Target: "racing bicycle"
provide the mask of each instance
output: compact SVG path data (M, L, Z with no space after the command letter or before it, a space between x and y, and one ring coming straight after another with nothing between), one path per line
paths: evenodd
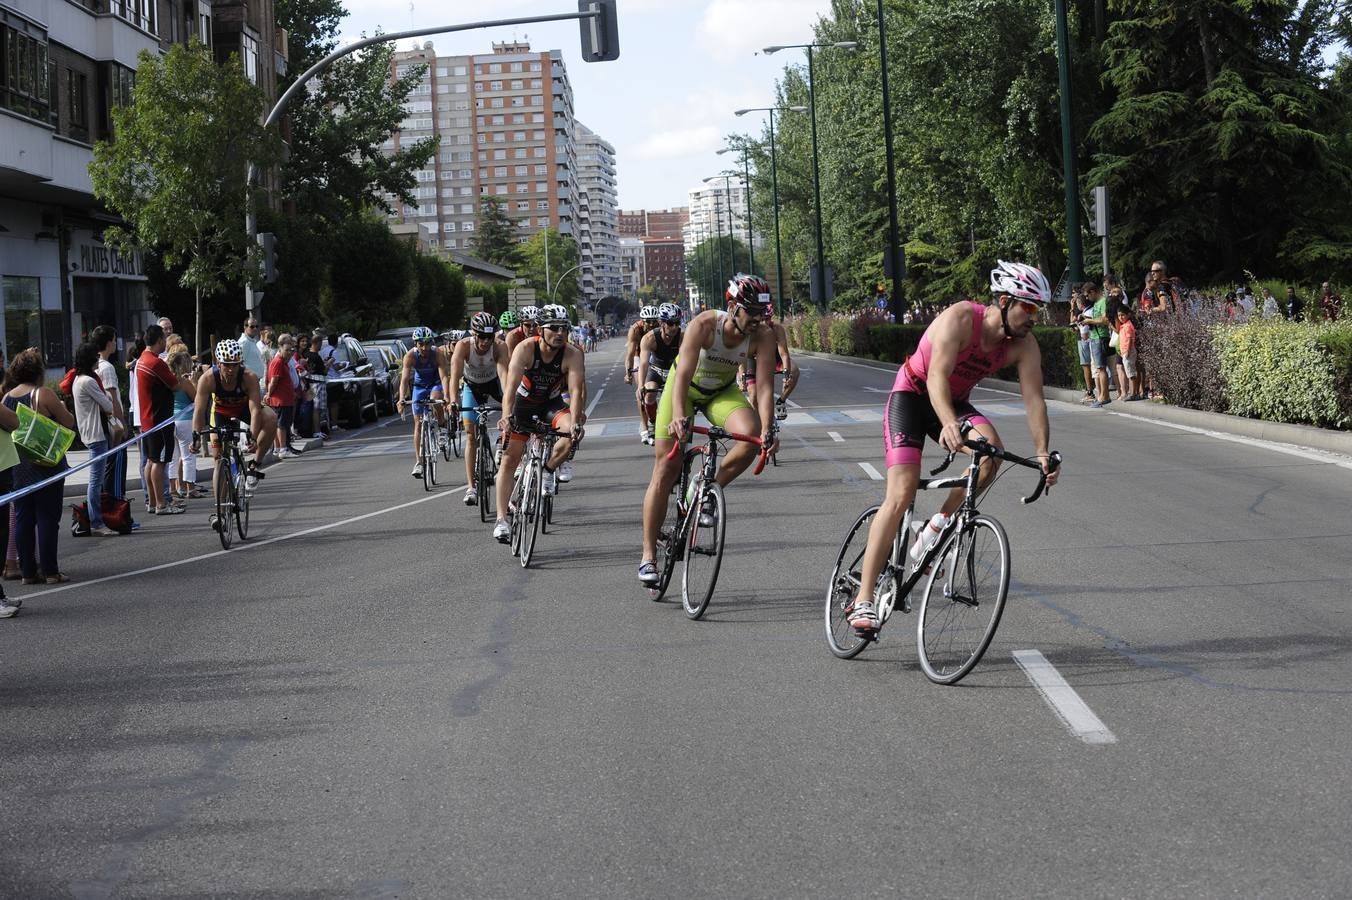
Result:
M545 463L552 454L555 442L561 438L574 437L570 433L557 431L536 418L527 423L517 425L517 431L529 431L530 435L511 496L510 507L511 548L523 568L529 567L539 530L547 532L553 520L553 497L546 494L544 487Z
M451 450L442 443L441 427L437 420L436 409L447 405L443 399L429 398L421 402L424 409L420 415L422 439L421 438L420 459L422 466L422 478L425 490L430 492L436 484L436 458L439 451L449 462Z
M250 492L246 489L247 467L240 444L241 420L231 418L198 432L194 432L194 437L215 436L219 443L213 482L213 492L215 496L215 513L208 518L211 526L218 534L223 549L230 550L235 532L242 541L247 539L251 498Z
M490 412L500 412L500 406L476 405L476 421L473 426L476 438L476 449L473 469L475 491L482 523L486 523L492 520L491 505L498 468L498 456L495 449L499 445L500 439L493 436L498 432L489 429L487 419ZM454 415L458 418L462 411L457 408Z
M1040 477L1032 494L1021 499L1025 505L1036 501L1046 489L1046 474L1037 460L1012 455L981 437L968 438L972 425L964 421L961 432L972 459L964 474L936 479L954 460L957 452L949 452L944 462L919 481L918 491L965 488L964 500L928 552L917 561L910 560L909 547L927 521L922 517L914 524L915 501L906 511L873 594L881 627L898 607L904 613L911 612L910 593L923 579L917 628L918 657L924 674L936 684L955 684L975 667L993 639L1006 603L1010 576L1010 545L1005 529L996 519L977 510L979 467L986 457L1037 470ZM831 652L842 659L851 659L878 638L879 631L861 632L851 627L848 620L859 586L870 527L881 506L875 505L864 511L849 530L839 552L826 590L825 629ZM1060 453L1052 452L1049 466L1054 472L1061 462Z
M752 474L760 474L767 462L767 450L759 437L728 431L720 427L691 425L689 431L709 437L707 443L686 449L676 486L674 502L669 503L667 519L658 536L655 561L660 578L656 586L648 588L652 600L661 600L669 586L677 561L683 561L682 606L688 617L697 620L705 613L712 597L721 565L726 527L726 512L723 488L715 479L722 441L748 442L761 448ZM680 451L680 443L675 443L666 458L672 461Z

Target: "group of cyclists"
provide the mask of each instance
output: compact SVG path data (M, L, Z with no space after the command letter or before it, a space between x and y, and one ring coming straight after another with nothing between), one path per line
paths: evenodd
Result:
M762 453L778 447L777 431L801 372L791 354L783 325L774 321L770 285L760 276L739 273L727 284L727 309L703 311L683 325L682 309L671 303L644 307L628 333L624 353L626 383L634 385L642 444L654 447L653 467L644 500L642 543L637 578L652 587L661 579L655 562L658 537L683 462L672 446L687 441L696 411L717 427L759 438L759 443L737 442L722 460L716 479L725 489ZM883 415L883 444L886 466L886 496L870 530L859 593L849 611L849 625L863 632L879 627L873 591L902 518L919 485L921 451L927 436L946 451L964 451L963 421L996 447L1003 446L994 425L970 404L970 392L982 379L1009 365L1017 368L1036 455L1051 486L1060 472L1050 461L1048 419L1043 397L1040 351L1031 329L1052 295L1045 274L1031 265L1000 261L990 274L991 305L969 301L952 304L926 330L916 351L899 369ZM498 425L503 437L499 472L515 473L527 440L541 427L564 433L545 465L545 493L572 479L571 462L585 424L585 357L562 305L492 315L482 311L473 317L467 337L436 348L431 329L419 328L403 364L399 403L401 410L411 387L415 415L430 399L459 395L454 409L472 438L478 414L490 400L502 405ZM505 544L509 539L508 513L514 478L496 479L497 516L492 536ZM473 465L476 445L469 443L465 504L476 503ZM980 490L989 486L999 464L988 457L979 474ZM963 489L955 488L945 500L942 512L951 515L962 501ZM421 433L415 423L414 450L420 460ZM776 395L776 375L783 375L783 389Z

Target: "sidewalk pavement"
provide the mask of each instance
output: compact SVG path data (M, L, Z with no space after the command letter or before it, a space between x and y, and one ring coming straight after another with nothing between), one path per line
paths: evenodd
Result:
M1108 412L1122 413L1188 427L1337 453L1352 456L1352 432L1302 425L1271 422L1232 415L1189 409L1155 401L1123 402L1114 400L1104 410ZM792 348L793 353L808 357L821 357L895 372L898 365L875 360ZM1044 386L1043 393L1046 399L1078 404L1084 397L1083 390ZM980 386L1015 393L1020 393L1019 383L990 378L983 381Z

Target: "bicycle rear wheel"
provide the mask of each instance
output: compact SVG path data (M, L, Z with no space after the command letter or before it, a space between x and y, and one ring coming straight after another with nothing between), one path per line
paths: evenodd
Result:
M859 591L864 556L872 523L880 508L877 504L862 513L848 532L839 552L827 587L825 607L825 632L831 652L841 659L850 659L857 655L869 644L870 638L861 634L849 625L848 618L853 602Z
M725 523L725 502L722 487L715 482L701 485L694 498L685 520L684 569L682 598L684 610L690 619L699 619L706 611L716 585L724 549ZM700 525L701 512L706 501L714 518L711 525Z
M422 479L425 490L430 492L435 482L435 468L436 452L435 443L436 437L434 424L429 417L424 419L421 445Z
M650 589L650 598L656 602L663 598L670 584L677 561L683 558L685 532L681 529L685 518L684 498L689 482L689 474L692 458L691 454L699 452L691 449L684 458L682 470L669 498L666 518L661 527L656 547L655 564L660 576L658 584Z
M528 463L523 476L525 484L520 502L521 528L521 544L519 556L521 565L524 569L529 565L538 533L540 515L541 485L541 463L533 459Z
M452 450L455 458L460 458L462 455L461 447L462 435L462 431L458 424L453 420L448 421L449 436L447 452L444 454L446 461L450 462Z
M977 515L947 537L934 561L921 603L917 629L919 661L926 676L938 684L954 684L974 668L988 647L998 626L1007 598L1010 573L1010 552L1008 538L1001 524L989 516Z
M222 457L216 461L214 482L216 506L215 525L223 549L229 550L233 542L232 519L231 513L234 503L234 484L228 459Z

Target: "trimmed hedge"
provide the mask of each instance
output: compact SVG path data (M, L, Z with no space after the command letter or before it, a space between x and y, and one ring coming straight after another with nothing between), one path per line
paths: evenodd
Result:
M852 319L842 316L820 317L810 314L784 322L791 346L810 351L822 351L898 364L915 351L927 326L916 324L869 323L863 317ZM1081 379L1075 330L1067 327L1039 326L1034 328L1034 335L1041 349L1044 383L1049 386L1078 387ZM1012 367L996 374L1000 379L1017 380Z
M1352 325L1306 325L1278 320L1231 326L1215 326L1212 330L1213 345L1224 380L1224 394L1230 413L1266 420L1346 429L1352 422Z

